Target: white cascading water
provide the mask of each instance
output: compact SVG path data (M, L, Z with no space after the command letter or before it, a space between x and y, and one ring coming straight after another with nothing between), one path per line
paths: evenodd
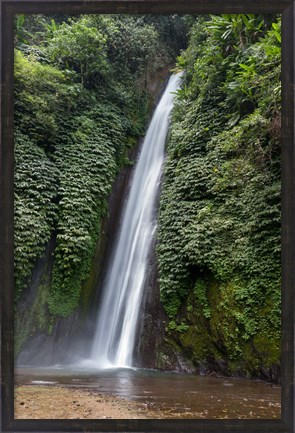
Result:
M100 368L131 367L135 335L142 297L148 257L151 244L156 225L154 218L154 212L164 156L164 149L169 123L169 116L173 106L174 92L178 89L181 81L180 74L175 74L170 79L163 95L155 111L144 141L135 169L128 198L123 213L114 252L109 263L102 294L99 310L91 356L91 362Z

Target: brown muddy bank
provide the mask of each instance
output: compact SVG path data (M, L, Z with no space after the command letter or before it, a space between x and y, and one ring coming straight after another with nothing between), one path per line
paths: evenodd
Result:
M280 403L276 398L262 397L254 401L250 398L236 399L225 396L224 401L220 396L208 394L207 398L199 397L199 409L196 408L196 404L191 408L189 402L183 404L175 402L174 406L159 406L148 400L142 402L92 390L71 387L30 385L22 385L15 388L15 419L144 419L148 418L157 419L271 419L280 418Z
M129 418L131 419L142 418L139 409L136 408L134 404L107 394L94 393L90 391L63 387L39 386L27 385L29 386L17 386L15 389L15 418L18 419L124 419Z

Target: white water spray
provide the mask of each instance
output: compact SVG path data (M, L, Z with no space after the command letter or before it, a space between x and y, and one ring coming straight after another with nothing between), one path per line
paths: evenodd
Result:
M135 336L142 297L147 264L151 243L156 225L153 215L161 174L161 170L164 157L164 149L169 123L169 116L173 106L174 93L180 86L180 74L172 76L154 114L146 135L131 183L131 189L123 213L118 236L108 268L102 294L91 356L91 360L98 368L127 367L132 366L132 358Z

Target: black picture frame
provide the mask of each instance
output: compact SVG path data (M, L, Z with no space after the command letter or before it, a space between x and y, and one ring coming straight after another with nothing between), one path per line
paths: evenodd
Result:
M295 278L295 195L294 88L294 49L295 43L294 20L294 0L108 0L0 0L1 75L0 152L0 268L1 354L0 423L2 432L116 432L167 432L187 433L192 432L207 433L211 432L284 433L295 433L294 405L295 383L294 371L295 367L294 348L294 317L295 305L294 300ZM282 210L282 413L280 420L155 420L151 419L123 420L15 420L13 411L14 397L13 321L14 317L13 296L13 264L14 260L13 235L13 191L14 187L13 120L13 15L22 13L40 13L44 14L63 13L79 14L100 13L155 13L159 14L176 13L198 14L241 13L282 13L282 150L281 162L282 172L282 194L281 198Z

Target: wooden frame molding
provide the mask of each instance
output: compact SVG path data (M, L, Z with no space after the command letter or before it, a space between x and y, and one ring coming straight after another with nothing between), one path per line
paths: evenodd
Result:
M0 77L1 81L0 146L0 283L1 353L0 424L2 432L121 432L188 433L192 432L207 433L215 432L230 433L295 433L294 408L295 379L294 334L295 320L294 316L295 308L294 296L295 284L295 179L294 80L295 67L294 62L294 30L295 10L293 0L127 0L0 0L0 14L1 62ZM282 170L282 355L282 418L278 420L156 420L150 419L132 420L15 420L13 412L14 394L13 315L13 264L14 260L13 235L13 223L14 209L13 204L14 170L13 135L13 68L14 64L13 27L14 16L19 13L63 14L116 13L142 14L147 13L167 14L172 13L199 14L210 13L282 13L282 19Z

